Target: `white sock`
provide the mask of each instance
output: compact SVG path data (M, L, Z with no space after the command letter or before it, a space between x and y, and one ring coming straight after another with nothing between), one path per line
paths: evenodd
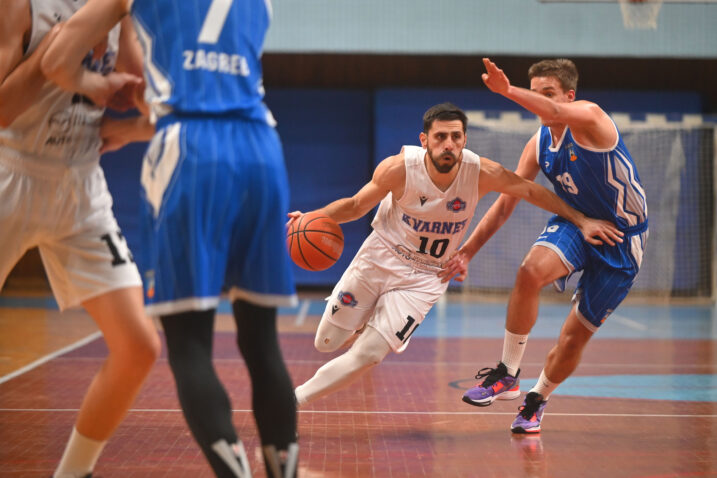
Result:
M502 357L501 361L505 364L509 374L515 377L519 369L526 346L527 341L529 334L521 335L513 334L506 329L505 333Z
M542 370L539 378L536 384L529 392L536 392L543 396L543 400L547 400L549 396L557 387L560 383L555 383L551 381L547 378L544 370Z
M92 472L97 461L107 441L97 441L86 437L82 435L73 427L73 429L60 462L53 476L55 478L81 478Z

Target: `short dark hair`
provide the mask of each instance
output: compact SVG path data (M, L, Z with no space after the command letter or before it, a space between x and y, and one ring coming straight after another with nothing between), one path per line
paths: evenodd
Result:
M447 102L430 107L423 115L423 129L424 133L428 133L432 126L435 120L445 121L460 120L463 126L463 132L465 133L467 126L467 117L464 111L451 103Z
M554 77L558 79L564 91L577 90L578 76L578 72L575 64L570 59L547 59L534 64L528 69L528 77L530 81L535 77Z

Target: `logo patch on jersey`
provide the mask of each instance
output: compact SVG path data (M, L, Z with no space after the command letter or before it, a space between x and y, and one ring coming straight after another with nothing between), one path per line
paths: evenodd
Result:
M577 160L578 158L573 149L573 144L569 143L566 147L567 150L569 154L570 161L573 162Z
M447 203L447 208L449 211L456 212L456 213L462 211L466 209L466 202L461 199L457 197Z
M348 292L345 292L341 291L338 295L338 299L341 303L343 305L351 307L355 307L357 305L357 301L352 293Z
M155 294L155 275L154 270L148 270L145 274L145 282L144 280L146 291L146 297L151 300Z
M421 206L423 206L427 200L428 198L425 196L420 196L420 202Z

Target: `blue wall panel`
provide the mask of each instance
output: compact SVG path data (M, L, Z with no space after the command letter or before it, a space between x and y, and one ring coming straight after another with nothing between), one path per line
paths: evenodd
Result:
M372 114L371 95L369 91L348 90L275 89L267 93L266 101L278 122L278 130L283 143L291 190L290 210L307 211L321 207L337 199L353 195L370 179L372 171ZM337 281L370 231L369 218L365 218L342 225L345 238L344 252L336 265L325 271L317 272L308 271L295 267L297 285L330 285Z

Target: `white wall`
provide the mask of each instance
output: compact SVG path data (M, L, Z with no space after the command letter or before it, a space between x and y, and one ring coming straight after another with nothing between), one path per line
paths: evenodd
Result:
M717 58L717 3L666 3L662 5L656 30L628 30L624 27L619 5L615 3L541 3L537 0L272 0L274 17L265 48L265 52L304 53L373 53L514 55L533 56L573 56Z

